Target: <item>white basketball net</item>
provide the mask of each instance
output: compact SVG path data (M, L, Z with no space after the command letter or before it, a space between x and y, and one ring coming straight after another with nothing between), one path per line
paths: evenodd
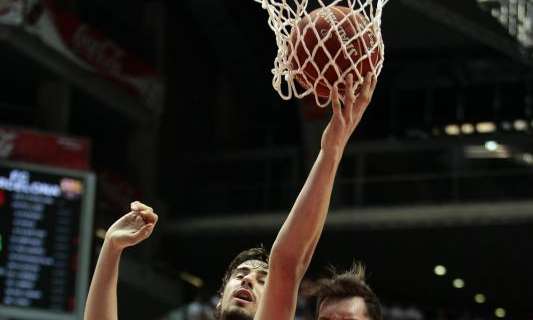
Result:
M377 78L382 69L384 57L384 47L381 34L381 23L382 9L389 0L347 0L313 1L316 5L312 8L308 8L309 0L256 0L268 13L268 24L275 34L278 49L273 68L273 87L283 99L288 100L293 97L302 98L310 94L315 94L316 104L325 108L331 101L331 92L334 87L344 82L349 73L355 74L354 81L356 88L362 84L365 74L362 74L361 65L366 59L371 59L376 63L369 63L371 71ZM355 13L351 17L347 15L340 19L328 19L330 32L326 35L319 36L321 31L315 29L316 15L314 21L310 14L314 9L332 10L333 5L351 8ZM294 58L298 59L295 47L303 44L304 37L301 32L295 32L297 38L291 38L291 33L303 19L309 19L310 23L304 28L305 32L315 32L318 43L311 49L306 48L306 61L299 61L296 69L294 65ZM329 51L324 48L325 44L332 36L342 39L339 52L327 53L327 64L321 67L316 65L315 57L320 48L322 53ZM356 59L349 55L351 43L368 33L373 33L377 41L371 46L364 41L359 42L363 45ZM354 20L354 15L360 15L365 20L357 26L353 26L355 31L353 36L348 39L342 27ZM313 63L317 73L315 78L309 79L304 71L304 66L308 66ZM336 62L340 54L350 58L349 66L339 67ZM331 77L332 69L336 74L337 82L331 83L326 77L326 69ZM320 97L316 94L318 87L329 93L328 97ZM297 76L304 80L308 88L295 84Z

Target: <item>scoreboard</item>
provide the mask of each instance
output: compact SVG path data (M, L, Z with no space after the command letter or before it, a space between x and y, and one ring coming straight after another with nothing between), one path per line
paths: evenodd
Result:
M48 319L81 319L87 288L90 255L95 179L92 173L65 170L26 164L0 161L0 318L3 316L16 319L31 319L35 320Z

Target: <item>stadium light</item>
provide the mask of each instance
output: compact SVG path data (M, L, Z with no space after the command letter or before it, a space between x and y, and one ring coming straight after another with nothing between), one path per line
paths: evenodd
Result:
M446 267L441 265L436 265L434 269L434 273L438 276L442 276L446 275L447 271Z
M460 278L458 278L453 280L453 284L454 288L460 289L464 288L465 284L464 280Z
M468 135L473 134L475 131L475 126L469 123L466 123L461 126L461 130L463 134Z
M506 316L506 310L503 308L497 308L494 313L496 317L501 318L505 318Z
M514 127L516 131L526 131L528 128L528 122L525 120L519 119L514 122Z
M448 125L445 127L445 131L447 135L455 136L460 134L461 131L459 126L457 125L455 125L451 124L453 125Z
M106 230L102 228L98 228L95 233L96 237L102 240L106 239L105 238L106 232L107 232Z
M480 133L492 133L496 131L496 127L495 123L491 122L481 122L476 125L476 130Z
M485 146L486 150L491 151L497 151L499 147L499 144L497 142L493 141L487 141L485 144Z
M526 153L522 155L522 159L526 164L533 165L533 155L528 153Z
M474 296L474 298L475 302L479 304L482 304L486 302L486 296L483 294L479 293Z

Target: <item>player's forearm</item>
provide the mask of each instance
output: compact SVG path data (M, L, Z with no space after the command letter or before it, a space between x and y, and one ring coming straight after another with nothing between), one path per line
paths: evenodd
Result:
M121 251L111 247L107 241L104 241L91 283L85 309L84 320L118 320L117 301L117 286Z
M323 228L326 218L330 202L335 177L340 161L342 154L342 150L321 150L301 191L287 219L283 225L273 246L271 256L271 266L275 268L275 264L279 263L286 272L294 272L297 278L302 278L308 266Z

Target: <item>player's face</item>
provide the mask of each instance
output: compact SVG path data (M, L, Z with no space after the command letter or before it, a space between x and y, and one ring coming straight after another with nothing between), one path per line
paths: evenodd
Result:
M367 313L366 305L364 301L361 297L350 297L342 299L325 300L320 306L319 311L319 315L318 320L369 320Z
M221 320L251 320L254 318L259 302L262 297L268 273L268 267L266 263L258 260L249 260L239 265L233 272L228 282L225 287L221 300L218 307L220 308Z

